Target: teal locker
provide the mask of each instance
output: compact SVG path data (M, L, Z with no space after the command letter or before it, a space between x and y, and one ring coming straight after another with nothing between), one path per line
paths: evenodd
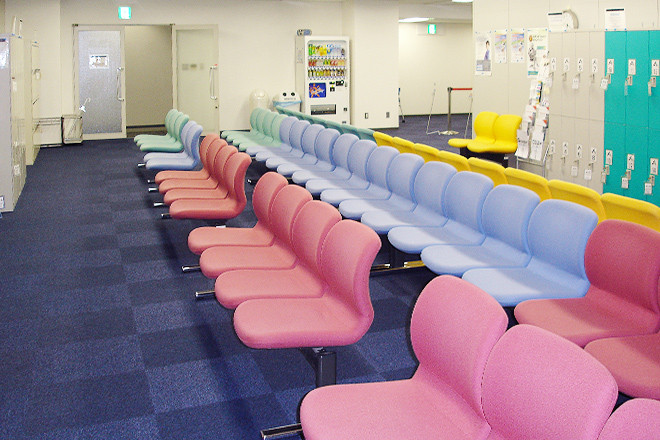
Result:
M607 73L607 60L614 60L614 71L610 77L610 83L605 93L605 109L604 116L605 122L622 124L626 119L626 103L624 86L627 74L626 39L626 31L615 31L613 32L605 32L605 48L606 68L605 72Z
M645 200L644 189L644 184L648 177L649 172L648 159L648 141L649 131L647 127L639 127L628 125L625 132L625 156L622 158L627 167L627 154L634 154L634 169L631 173L631 177L628 191L624 190L623 194L636 199Z
M653 158L660 160L660 130L649 129L648 132L649 137L648 140L648 152L647 163L649 167L649 175L650 173L650 159ZM653 193L649 196L644 199L658 206L660 206L660 180L658 180L658 176L655 176L655 184L652 189Z
M648 127L649 120L648 107L648 83L650 75L649 46L649 31L634 31L627 33L626 46L626 51L627 63L635 59L635 73L632 77L632 85L628 85L627 89L626 104L626 125L638 127ZM629 74L627 65L625 74Z
M648 97L649 109L648 113L649 121L649 128L656 130L660 130L660 77L656 77L656 87L651 90L652 96ZM649 31L649 56L650 60L660 60L660 31ZM651 74L649 66L649 74Z
M613 123L605 122L604 127L604 165L607 158L607 150L612 150L612 164L609 169L609 173L603 185L603 192L608 192L617 194L626 195L621 188L621 177L625 176L626 166L626 157L625 153L626 141L626 130L625 125Z

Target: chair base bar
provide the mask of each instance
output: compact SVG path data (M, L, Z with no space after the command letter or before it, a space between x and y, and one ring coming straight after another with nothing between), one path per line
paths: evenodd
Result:
M332 385L336 384L336 353L323 348L300 348L301 351L310 365L314 368L316 379L316 387L320 387L328 385Z
M281 437L290 436L297 434L302 433L302 428L301 424L293 424L279 427L265 429L260 431L263 440L273 439Z
M154 184L156 183L155 179L147 179L146 183L149 184Z
M195 299L202 299L210 297L215 295L215 291L213 290L204 290L202 291L196 291L195 294Z
M165 213L161 214L161 219L171 219L172 217L170 213Z
M154 202L153 205L154 208L164 207L167 206L164 202Z
M158 192L158 188L156 187L149 187L148 189L148 193L154 193Z
M417 268L426 267L424 263L420 260L416 260L414 261L408 261L404 262L401 266L394 266L390 264L386 263L386 264L375 265L371 267L371 273L386 273L399 271L404 270L416 269Z
M137 166L137 168L144 168L146 167L146 163L138 163Z
M200 265L186 265L181 267L183 273L197 272L202 270Z

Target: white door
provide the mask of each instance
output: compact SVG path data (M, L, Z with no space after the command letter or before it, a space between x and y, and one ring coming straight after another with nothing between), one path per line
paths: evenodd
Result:
M74 60L77 79L74 84L76 107L84 107L83 120L83 139L103 139L126 138L125 78L124 35L124 27L116 26L74 26Z
M218 93L218 78L217 74L218 62L218 35L216 26L174 26L172 42L173 46L173 91L174 105L178 110L187 114L204 128L204 134L218 132L219 126Z

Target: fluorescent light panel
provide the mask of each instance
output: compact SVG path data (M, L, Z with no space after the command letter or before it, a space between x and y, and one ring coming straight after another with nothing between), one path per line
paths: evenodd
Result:
M408 18L404 18L399 20L400 23L414 23L428 21L431 19L427 17L410 17Z

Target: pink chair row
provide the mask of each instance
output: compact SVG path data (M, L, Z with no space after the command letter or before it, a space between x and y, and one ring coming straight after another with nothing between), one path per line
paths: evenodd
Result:
M521 324L506 331L507 315L494 299L478 288L454 276L440 276L429 283L420 295L413 312L410 331L412 346L420 365L411 379L391 382L337 385L315 389L304 398L300 410L301 424L306 440L359 439L363 440L404 439L479 439L611 440L658 438L658 402L635 400L625 403L610 419L617 397L617 386L611 374L600 363L570 342L538 327ZM628 424L633 420L638 421L634 427Z
M585 268L590 284L587 294L581 298L531 300L520 303L515 309L515 315L518 322L539 326L559 335L583 347L603 363L615 377L621 391L629 396L660 399L660 275L660 233L638 224L619 220L605 220L598 225L589 238L585 251Z

